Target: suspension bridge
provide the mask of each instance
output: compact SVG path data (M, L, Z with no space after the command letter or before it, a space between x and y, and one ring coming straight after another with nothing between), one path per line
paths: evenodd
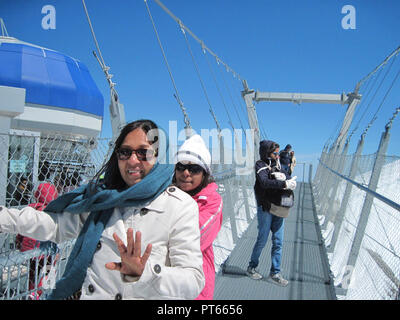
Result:
M398 86L400 65L397 59L400 47L395 48L378 64L358 82L351 93L314 93L266 92L252 89L247 81L210 48L178 17L159 0L144 0L145 8L166 68L177 106L182 114L186 138L193 131L189 109L185 106L173 67L164 45L153 14L155 8L165 13L179 28L197 81L195 85L202 94L215 125L218 149L212 150L217 160L213 165L213 173L224 202L224 216L222 228L214 244L216 275L215 300L277 300L400 299L400 249L399 245L400 209L400 156L386 154L400 106L386 103ZM298 104L334 104L345 107L344 117L323 147L315 174L311 163L297 163L295 174L300 178L295 193L295 204L285 222L282 264L282 273L289 281L288 287L279 287L268 281L268 272L271 262L271 241L269 241L260 258L259 272L265 277L261 280L253 280L246 276L246 270L257 235L257 226L253 164L258 158L259 141L268 138L262 119L258 116L256 102L290 102ZM1 133L1 150L9 150L0 156L0 175L7 184L0 191L0 204L18 207L32 201L32 195L16 197L21 176L22 158L30 159L28 179L34 184L38 181L41 169L46 166L51 172L51 179L63 186L71 182L66 177L78 170L80 175L87 179L94 175L108 155L121 128L125 123L125 110L102 53L85 1L81 0L96 48L94 55L106 77L110 92L110 114L112 138L99 138L95 135L100 130L85 131L80 127L79 135L52 129L52 133L16 128ZM49 293L56 279L61 277L74 241L63 243L56 252L38 249L22 252L17 249L15 235L0 234L0 299L26 299L39 290ZM363 154L363 148L369 132L384 109L392 110L392 115L381 129L380 141L372 154ZM15 46L29 45L9 36L3 20L1 20L0 59ZM38 258L44 256L50 266L44 282L39 280L45 276L39 273ZM216 111L225 113L231 136L226 135ZM358 131L362 130L355 153L349 154L350 144ZM226 148L230 143L234 141L233 157L227 157ZM36 261L36 275L29 275L30 261ZM23 111L15 115L1 109L1 117L18 117ZM202 53L200 62L192 43L199 45ZM210 92L210 86L220 101L215 102ZM33 276L35 286L30 288L29 281ZM362 121L369 117L367 124L362 128ZM243 132L246 140L242 144Z

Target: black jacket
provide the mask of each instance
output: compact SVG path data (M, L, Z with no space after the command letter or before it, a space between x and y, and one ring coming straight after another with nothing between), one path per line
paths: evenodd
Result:
M284 150L280 152L280 163L284 165L288 165L289 166L291 162L291 157L289 152Z
M256 181L254 187L257 204L259 206L263 206L263 211L269 211L271 207L271 203L279 204L280 202L282 191L286 186L285 181L280 181L275 179L271 173L276 172L281 172L285 174L288 180L290 177L286 172L282 170L279 162L267 156L273 151L271 148L274 142L266 140L262 140L260 144L260 157L261 159L256 162L255 167Z

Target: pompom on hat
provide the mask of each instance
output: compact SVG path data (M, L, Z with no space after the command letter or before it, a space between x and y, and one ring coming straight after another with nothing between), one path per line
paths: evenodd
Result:
M175 163L182 162L190 162L194 164L200 165L206 172L210 173L211 157L210 153L203 140L200 135L196 134L186 140L179 149L176 155Z

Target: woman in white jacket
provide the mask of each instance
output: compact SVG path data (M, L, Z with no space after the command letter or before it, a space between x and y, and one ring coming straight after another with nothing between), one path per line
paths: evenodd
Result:
M204 287L204 276L202 268L202 255L200 249L200 234L198 226L198 206L190 196L176 187L170 185L173 173L173 165L162 164L161 158L168 154L168 146L159 146L157 126L150 120L140 120L128 124L122 130L109 161L96 175L90 183L60 197L48 205L44 212L28 207L21 210L0 207L0 232L17 233L44 241L62 242L69 239L77 238L62 278L57 282L49 299L65 299L78 290L82 290L81 299L195 299Z

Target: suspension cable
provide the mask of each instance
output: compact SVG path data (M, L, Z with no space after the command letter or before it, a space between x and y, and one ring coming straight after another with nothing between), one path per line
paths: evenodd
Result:
M195 39L200 45L204 42L198 38L190 29L183 24L181 20L177 17L159 0L154 0L167 14L179 24L181 24L184 30L188 32L193 39ZM211 50L205 45L204 44L204 49L207 51L216 58L218 58L220 62L224 65L234 74L240 79L240 75L237 73L229 66L223 61Z
M230 90L222 71L220 70L222 69L217 67L217 69L219 69L221 76L221 77L223 80L223 82L230 97L232 104L234 107L235 112L237 116L242 130L244 131L243 123L242 122L237 109L236 105L234 101ZM216 59L217 65L219 65L218 60L219 59Z
M374 79L372 83L371 78L368 79L368 84L367 82L366 88L371 84L372 84L370 88L369 87L365 96L363 96L363 100L359 106L359 107L356 112L358 113L361 109L361 105L364 105L373 89L375 86L378 79L382 72L383 68L381 68L378 74ZM376 95L374 95L371 100L368 104L363 113L359 119L355 127L347 139L349 142L351 138L358 129L362 120L364 117L375 96Z
M95 45L97 49L98 54L100 58L100 60L97 56L95 52L93 52L101 67L106 76L107 80L109 83L111 89L113 89L115 85L116 84L111 81L112 75L108 73L109 69L111 69L107 66L106 66L105 62L101 53L100 47L97 40L91 21L86 5L84 0L82 0L82 2L85 12L89 25Z
M223 104L225 110L228 118L228 121L232 129L233 130L234 130L234 126L232 120L230 116L226 105L225 100L223 96L214 72L211 64L208 58L205 50L202 43L202 50L206 61L213 79L218 92Z
M354 129L350 136L346 139L348 140L356 129L357 129L359 123L364 116L369 107L380 89L383 84L393 65L396 59L398 54L400 51L400 47L399 47L394 51L378 66L370 73L359 82L356 87L355 91L357 94L362 84L378 71L381 72L383 67L388 63L388 61L392 59L391 63L380 83L373 96L370 102L364 112L362 116L357 124L357 128ZM375 120L377 119L377 115L381 108L385 99L393 86L393 85L396 80L398 75L397 75L391 87L386 94L383 100L377 110L374 116L368 124L364 131L362 135L366 136L366 133L372 125Z
M204 50L205 50L213 56L214 56L216 60L220 62L225 67L227 71L232 73L234 77L239 78L237 79L242 80L240 75L233 69L228 65L216 54L205 45L203 41L198 38L188 27L184 25L182 21L177 17L159 0L154 0L161 8L162 9L176 22L196 41L200 44L201 44ZM211 113L214 119L215 121L216 119L215 115L213 111L214 110L210 110ZM249 120L246 117L248 123L250 128ZM145 0L146 3L147 0Z
M209 98L203 81L197 64L195 59L189 42L184 28L180 21L178 23L183 35L184 36L186 45L192 60L194 67L202 88L204 94L207 102L209 106L209 110L216 124L219 133L220 131L221 133L221 128L217 119Z
M371 76L375 73L383 66L395 55L397 56L397 55L400 51L400 46L392 52L388 57L386 57L384 61L379 65L371 72L357 83L355 90L355 93L358 94L358 92L362 84Z
M163 56L164 60L166 66L175 92L174 96L176 99L179 105L184 116L184 121L187 129L191 128L190 121L183 103L180 97L171 69L169 64L163 47L156 27L155 23L151 14L150 9L148 5L147 0L144 0L147 10L150 19L157 39L160 48Z
M381 109L383 105L383 104L390 92L398 78L400 74L400 68L396 75L387 91L386 92L382 100L373 117L368 125L369 128L377 118L377 115L378 113ZM385 78L384 76L385 79L390 70L390 67L389 69L385 75ZM395 59L392 62L391 66L392 66ZM380 85L381 87L381 84Z

